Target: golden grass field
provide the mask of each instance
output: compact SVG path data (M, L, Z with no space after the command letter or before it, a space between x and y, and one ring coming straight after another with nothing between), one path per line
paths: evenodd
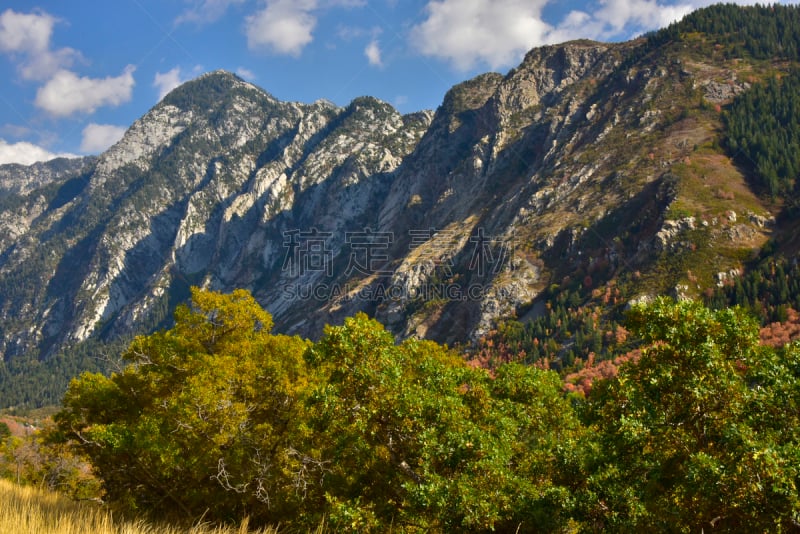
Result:
M177 534L181 533L196 534L278 534L276 529L249 530L246 519L238 528L226 527L216 527L201 523L189 528L184 528L151 524L143 520L130 521L117 519L110 510L98 504L87 502L76 502L56 493L28 486L20 486L10 481L0 479L0 534Z

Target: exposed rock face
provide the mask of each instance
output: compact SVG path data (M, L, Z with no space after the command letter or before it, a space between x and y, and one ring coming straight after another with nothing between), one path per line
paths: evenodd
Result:
M96 335L133 332L162 321L165 308L183 299L189 282L223 288L250 287L280 310L284 303L280 292L263 291L279 279L284 259L284 232L316 226L328 233L366 224L388 190L391 174L420 140L432 117L428 112L403 117L388 105L371 98L358 99L345 109L323 102L307 105L279 102L258 88L222 71L206 75L178 89L134 124L119 142L97 159L29 167L0 166L0 183L19 197L0 213L4 231L0 275L4 285L0 301L3 340L0 349L6 357L38 348L49 350ZM80 178L82 185L60 195L58 189ZM23 286L12 283L20 275L29 280Z
M40 162L27 166L16 164L0 165L0 190L5 195L10 193L24 195L44 185L56 182L62 182L66 178L80 172L95 159L91 157L83 158L59 158L45 162Z
M61 158L28 166L14 164L0 165L0 258L20 238L25 235L39 216L48 211L53 212L58 210L85 187L95 161L93 157L67 159Z
M535 49L509 75L485 74L450 89L438 111L401 115L388 104L364 96L342 109L324 100L313 104L285 103L226 72L209 73L176 89L131 127L119 142L100 157L28 167L0 166L0 186L16 196L0 210L0 352L5 358L38 351L45 354L93 336L106 337L143 331L161 324L193 284L224 290L246 287L273 313L277 329L317 337L323 326L362 309L376 316L401 337L418 335L449 342L474 338L489 330L497 318L526 309L547 285L579 273L586 288L620 273L646 267L658 253L672 251L685 232L705 229L692 217L668 221L664 211L680 195L672 169L692 153L692 143L683 140L692 125L671 113L674 97L704 82L701 68L651 58L629 59L642 43L605 44L583 41ZM769 216L755 215L729 230L752 240L770 227Z
M675 239L683 232L696 229L694 217L687 217L677 220L670 220L664 221L662 229L658 231L654 245L655 250L658 252L673 250L677 244Z

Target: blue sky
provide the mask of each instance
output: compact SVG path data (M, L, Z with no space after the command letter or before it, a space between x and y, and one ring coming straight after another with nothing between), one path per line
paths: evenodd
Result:
M0 163L17 162L26 164L58 155L99 154L121 137L126 127L157 103L168 90L204 72L219 69L231 70L282 100L311 102L322 97L342 106L357 96L370 95L389 102L403 113L437 108L449 86L491 69L503 73L518 64L526 51L535 46L582 38L610 41L622 40L662 26L709 2L701 0L598 0L593 2L546 0L118 0L110 1L80 0L4 1L0 14Z

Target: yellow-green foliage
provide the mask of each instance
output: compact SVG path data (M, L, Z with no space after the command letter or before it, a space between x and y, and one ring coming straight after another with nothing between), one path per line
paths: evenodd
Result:
M562 396L559 376L533 367L507 366L492 377L485 370L468 367L460 357L434 342L409 340L399 345L381 325L361 314L329 329L317 344L268 333L272 320L247 292L237 291L230 295L194 290L192 307L178 310L174 329L134 340L126 356L133 365L110 377L88 373L72 383L57 419L61 439L71 440L77 451L89 457L109 499L128 509L186 520L202 514L209 520L231 522L247 516L257 525L277 524L312 530L324 520L334 531L440 531L491 529L535 521L551 529L565 521L568 496L555 466L571 462L561 456L579 434L577 419Z
M255 526L277 525L300 532L326 526L335 532L536 532L603 531L621 532L790 531L800 514L798 491L800 447L800 348L791 346L781 352L759 345L757 325L737 310L710 311L697 303L662 300L630 311L627 325L642 351L611 380L596 385L588 399L568 399L555 372L509 362L489 371L469 366L445 347L429 341L409 340L399 343L378 323L362 313L326 330L316 344L267 332L272 320L244 290L227 295L194 290L192 307L179 310L174 329L136 340L127 354L133 365L112 377L87 374L70 385L53 440L70 443L90 460L111 501L129 511L149 512L160 519L172 515L189 524L198 517L232 525L247 516Z
M271 518L294 513L299 499L283 488L291 484L297 460L289 453L307 376L302 356L307 344L298 338L270 334L272 319L246 291L237 291L230 295L193 290L193 306L178 309L174 329L135 339L124 357L132 364L108 378L99 374L86 374L72 383L64 399L65 410L55 417L61 433L78 441L80 452L89 456L109 498L133 510L143 509L160 516L169 515L186 519L201 515L212 502L214 519L234 520L248 515L254 507L268 511Z

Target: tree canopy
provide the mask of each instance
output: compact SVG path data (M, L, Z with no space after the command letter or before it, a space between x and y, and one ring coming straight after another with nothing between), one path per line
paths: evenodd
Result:
M791 345L781 350L759 344L757 324L740 310L712 311L697 303L662 300L630 311L626 325L642 353L622 365L617 376L597 383L588 397L565 393L563 381L552 371L515 363L500 364L490 371L471 365L447 348L429 341L408 340L398 344L379 323L361 314L328 328L317 343L270 333L271 318L246 291L226 295L194 289L192 305L178 310L174 328L134 340L126 354L129 366L109 377L88 373L71 383L53 437L89 458L110 499L133 510L231 522L249 516L252 524L278 524L303 530L325 524L335 531L396 532L686 531L791 530L798 527L800 459L800 348Z
M616 530L696 531L700 529L770 531L796 528L800 503L797 484L800 475L798 429L798 387L799 353L795 345L779 354L772 348L759 345L758 328L754 320L733 308L714 312L695 302L676 303L662 298L649 307L634 308L628 318L628 327L646 346L636 363L622 367L616 378L601 385L590 400L587 421L598 438L598 461L591 469L591 490L597 498L597 506L613 510L614 514L602 513L607 525Z

